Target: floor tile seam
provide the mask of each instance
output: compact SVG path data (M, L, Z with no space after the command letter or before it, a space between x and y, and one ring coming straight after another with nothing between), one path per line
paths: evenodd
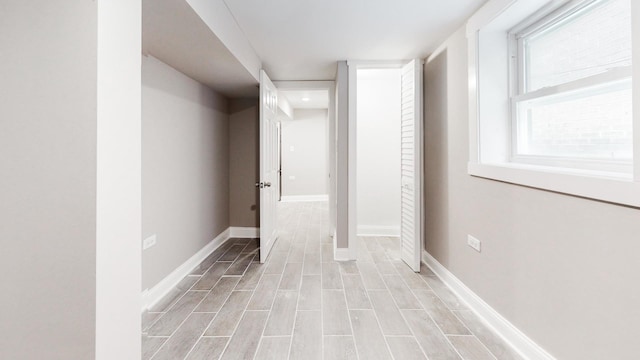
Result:
M490 354L496 359L499 358L477 335L459 316L458 312L462 310L450 310L453 315L458 319L463 326L468 329L471 335L466 335L475 337ZM479 320L482 326L483 326L490 332L495 336L497 336L500 340L504 342L504 340L497 334L493 333L492 329L488 327L480 320ZM478 315L472 310L464 310L471 312L474 316ZM506 346L513 350L510 345L510 344L505 342Z
M383 282L384 282L387 289L391 295L391 297L400 313L403 320L409 329L420 348L423 352L423 354L427 359L429 358L426 351L420 343L417 338L412 328L406 318L402 310L416 311L417 310L423 311L429 316L432 321L454 350L460 357L462 359L461 355L449 340L442 330L435 321L429 312L423 306L411 287L410 288L398 270L398 275L405 284L411 293L413 295L423 308L419 309L400 309L394 296L392 296L392 292L387 283L384 279L384 275L380 274L383 278ZM427 285L431 289L429 285Z
M149 360L153 360L155 357L159 352L165 345L168 341L169 341L170 337L167 337L164 342L163 342L161 346L159 346L156 350L149 358Z
M391 355L392 359L396 359L395 358L388 342L387 341L383 330L377 313L373 305L373 303L370 298L369 301L370 301L372 308L370 309L362 309L372 311L376 320L379 329L384 341L387 348L387 349ZM354 334L354 342L355 340L355 332ZM368 294L367 292L367 297L369 297ZM351 315L350 317L350 322L351 320ZM397 360L401 360L403 359L399 359ZM346 296L346 291L345 294ZM350 311L349 314L350 316Z
M166 315L167 312L155 312L153 313L161 314L149 324L145 327L142 330L142 334L148 333L148 330L158 322L160 318L161 318ZM146 329L146 333L145 331Z
M189 289L182 292L182 293L175 301L170 304L170 306L165 309L162 313L166 314L167 313L186 295L188 291L192 291ZM154 324L162 317L165 315L163 315L154 321ZM177 288L174 287L172 290ZM165 294L168 295L168 294L169 293ZM161 298L160 302L162 300Z
M187 315L180 323L171 333L172 334L168 336L171 337L172 337L184 323L194 312L192 309ZM206 295L195 305L194 309L197 308L206 297ZM186 294L188 292L185 292L185 296Z
M451 312L458 321L471 335L475 335L473 331L454 313L454 310L449 308L436 291L435 291L429 286L430 290L438 300L442 302L447 310ZM438 328L443 335L448 336L445 332L437 323L431 314L422 303L416 294L414 290L420 290L418 289L410 289L415 298L420 302L424 309L424 310ZM456 295L456 299L461 300L457 297Z
M223 356L227 349L239 325L247 310L247 308L251 301L255 295L256 290L258 286L262 280L265 274L265 273L264 269L260 274L260 278L259 278L255 288L252 290L237 290L240 291L251 291L252 293L247 302L241 315L239 320L235 326L233 331L226 344L223 350L220 354L219 359ZM262 265L266 267L266 263ZM219 315L217 313L216 317ZM206 334L206 329L205 332Z
M212 291L210 290L192 290L193 288L202 277L215 263L215 262L201 275L197 275L187 274L184 278L179 281L181 281L190 276L195 276L201 278L196 281L187 289L183 293L175 302L163 312L163 314L153 321L153 323L146 328L149 329L170 311L189 291ZM175 290L178 287L174 287ZM192 311L189 315L194 312ZM206 260L206 259L202 261L204 262ZM209 295L205 295L205 297ZM200 263L199 265L203 262Z
M458 355L460 359L464 359L464 358L450 340L447 335L438 324L430 313L427 309L423 308L424 309L403 309L401 310L413 311L422 311L430 318L432 322L440 332L442 336L446 339L447 342L451 347ZM401 314L405 320L405 322L407 321L405 315L401 312ZM423 350L426 357L426 351L424 348ZM412 293L415 296L412 289L409 289ZM422 345L418 342L418 343L422 349ZM416 296L416 299L420 302L418 298Z
M278 284L275 289L275 294L272 301L271 300L271 305L266 319L259 339L258 344L252 358L255 359L262 343L262 342L266 328L272 315L273 307L275 303L277 296L279 284L281 283L284 275L284 266L279 278ZM265 262L265 267L269 260L273 260L268 258ZM245 306L245 309L243 313L243 318L247 310ZM255 296L255 290L250 300ZM289 257L290 249L286 256ZM248 305L250 303L247 303L247 307ZM239 324L241 322L238 322L238 326ZM235 330L234 333L235 336ZM285 265L286 267L286 262ZM263 274L264 276L264 271ZM278 274L273 274L276 275ZM237 331L237 326L236 329Z
M177 332L185 323L189 317L193 314L192 310L180 323L172 332L168 337L166 341L162 344L150 359L151 360L155 359L154 358L158 353L171 339ZM195 306L197 308L204 298Z
M476 335L472 334L473 335L450 335L450 337L471 337L475 338L482 347L486 350L489 355L491 355L494 360L498 360L498 356L493 353L486 345L484 342L479 339ZM509 345L506 345L511 349Z
M254 254L254 255L249 262L243 271L241 275L228 275L224 274L221 276L226 277L243 277L249 267L253 262L257 254ZM234 261L227 270L232 267L235 262L235 261Z
M342 290L345 302L345 305L347 309L347 313L349 325L351 333L352 338L353 336L354 347L356 352L356 356L357 356L359 360L361 358L360 354L358 350L357 341L355 334L354 327L351 318L351 313L348 307L348 304L346 294L346 289L344 289L344 282L342 276L340 276L340 282L341 280L343 286L343 290Z
M289 338L293 336L291 335L265 335L261 337L265 338Z
M201 302L201 303L212 293L215 288L225 276L223 275L218 280L214 286L210 289ZM220 306L220 308L214 313L218 313L221 309L229 298L234 290L232 288L230 292L229 292ZM199 304L192 312L192 313L196 313L195 309L196 309L201 305ZM238 284L240 280L238 280L238 281L234 287ZM227 276L230 277L232 276Z
M403 275L396 269L396 270L398 274L396 275L400 276L405 284L409 289L413 290ZM425 284L429 290L433 291L433 289L431 287L422 276L418 275L417 275L424 284L425 282ZM392 264L394 267L395 269L395 265Z
M379 271L378 267L373 264L378 274L381 278L388 293L396 307L402 319L412 335L416 340L425 358L429 358L425 350L417 339L415 333L399 307L397 302L395 298L392 293L392 292L380 271ZM390 350L390 346L385 337L385 342Z
M290 360L292 348L293 348L293 341L295 334L295 330L298 317L298 311L300 300L300 296L302 283L303 279L304 259L304 251L306 248L306 240L303 250L303 256L301 264L300 273L300 277L298 285L298 295L296 301L296 306L291 334L291 338L290 338L287 356L287 360ZM294 233L294 239L300 229L300 219L299 222ZM292 249L289 254L291 256Z
M322 261L322 248L320 248L320 276L320 309L321 343L321 358L324 359L326 352L324 341L324 300L322 284L323 284ZM307 229L307 233L311 232L311 229ZM320 241L317 238L316 241ZM309 238L307 235L307 239ZM308 240L307 243L308 245Z
M228 340L222 352L220 353L219 357L220 359L224 355L228 348L230 343L234 336L235 336L240 324L245 315L248 310L246 309L251 299L255 294L254 292L245 306L245 307L240 317L240 318L235 325L233 330L230 336L228 336ZM210 326L212 324L209 324L209 328ZM225 336L221 336L219 337L223 337ZM257 349L256 347L256 351L257 353ZM206 334L206 331L208 328L205 331ZM218 316L217 314L216 317Z
M216 316L212 317L209 321L207 325L203 327L203 329L201 333L197 338L197 339L193 344L189 350L185 355L183 358L183 359L187 359L188 357L195 348L202 338L202 336L206 331L209 327L217 315L216 313Z

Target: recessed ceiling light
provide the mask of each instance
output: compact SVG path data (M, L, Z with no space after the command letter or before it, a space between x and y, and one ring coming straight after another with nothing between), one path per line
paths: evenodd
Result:
M305 102L311 101L310 100L310 98L308 97L303 97L301 100Z

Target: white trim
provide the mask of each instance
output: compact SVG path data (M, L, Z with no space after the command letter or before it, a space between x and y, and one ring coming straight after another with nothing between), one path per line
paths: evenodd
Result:
M81 140L95 141L95 179L87 179L95 188L95 207L89 211L95 211L95 239L84 239L95 243L95 257L91 259L82 259L88 263L95 261L95 274L86 274L88 281L95 281L95 289L86 289L87 294L95 290L95 301L88 299L87 306L94 306L95 318L86 320L93 323L89 331L94 330L94 357L87 353L82 357L98 360L125 359L135 359L141 356L141 324L139 314L140 307L142 258L141 254L142 204L141 161L142 157L141 74L141 52L142 6L141 1L116 0L112 1L96 1L92 3L95 19L87 23L93 33L90 42L96 48L92 73L96 75L93 93L89 95L95 102L93 106L96 117L91 120L95 127L94 133Z
M329 196L326 194L322 195L298 195L282 196L281 198L281 202L313 202L328 201Z
M513 140L511 130L512 120L507 118L508 111L494 104L499 104L502 92L507 93L505 89L489 87L484 96L480 96L481 86L479 71L485 71L484 77L493 79L501 84L508 85L510 81L501 81L502 71L490 61L496 59L486 59L482 68L479 61L479 33L485 30L483 43L490 51L482 52L488 54L499 54L502 48L507 46L507 34L512 27L533 14L541 14L569 2L569 0L555 0L544 3L537 0L493 0L488 2L470 18L467 24L468 47L469 121L469 158L468 171L470 175L571 195L635 207L640 207L640 98L639 91L633 91L633 145L634 150L633 167L633 174L626 176L621 172L614 174L603 171L612 171L612 167L603 167L598 171L563 168L559 167L517 163L511 160L512 145L506 142L494 141L496 137L503 137ZM614 71L553 88L538 90L535 94L543 94L571 89L578 85L588 85L595 80L612 79L626 74L629 69L619 69ZM633 90L640 90L640 60L634 55L631 69ZM640 6L632 1L632 31L640 28L637 21L640 17ZM640 37L633 37L632 51L636 55L640 53ZM484 109L484 115L480 114L480 109ZM488 69L486 64L492 64Z
M334 251L334 260L337 261L346 261L355 260L350 256L350 252L349 248L335 248Z
M348 177L347 220L347 238L349 252L352 258L357 258L357 71L359 67L357 61L347 61L348 69L348 156L347 160L348 170L347 168Z
M260 234L260 228L258 227L229 227L229 237L232 238L259 238Z
M633 100L633 118L634 156L634 178L637 183L640 184L640 36L632 36L632 55L633 87L632 92ZM631 4L632 30L632 34L640 34L640 1L632 1Z
M204 260L214 251L230 239L231 228L228 228L220 234L214 239L158 283L152 289L145 289L142 293L142 312L148 310L156 304L173 289L177 286L179 282L187 276Z
M395 68L400 69L412 60L347 60L347 65L350 67L355 67L359 69L365 69L369 68L374 69L391 69Z
M508 166L504 164L481 164L470 162L467 169L470 175L541 189L554 191L560 193L607 201L634 207L640 207L640 182L636 182L629 179L619 179L608 177L603 173L601 177L591 176L581 176L576 169L571 173L562 173L557 169L549 167L510 163Z
M483 300L427 252L423 250L423 261L445 285L469 307L480 319L486 325L494 331L505 341L510 345L521 355L526 359L547 360L555 360L555 358L523 333Z
M358 236L383 236L400 237L400 226L388 226L366 225L358 225L357 230Z

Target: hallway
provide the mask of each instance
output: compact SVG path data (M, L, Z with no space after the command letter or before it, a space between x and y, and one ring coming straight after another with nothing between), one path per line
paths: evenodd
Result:
M206 259L170 294L143 317L143 359L397 359L521 359L503 341L482 325L476 317L424 265L420 274L414 273L398 259L399 243L398 238L359 238L357 262L333 262L333 245L330 237L321 235L328 227L328 207L326 202L280 204L280 236L267 262L262 265L258 263L258 242L253 239L232 239Z

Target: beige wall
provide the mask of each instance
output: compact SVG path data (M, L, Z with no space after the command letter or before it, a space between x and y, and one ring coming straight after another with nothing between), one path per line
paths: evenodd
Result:
M143 238L157 234L157 245L143 251L142 289L151 288L221 233L229 226L229 120L227 99L201 84L189 78L151 56L143 57L142 94L143 141L142 146L142 198Z
M92 359L95 353L96 263L96 168L97 10L96 3L90 1L44 2L2 1L0 13L0 131L0 282L3 296L0 311L0 359Z
M244 227L259 227L259 192L255 185L259 180L259 112L257 99L236 99L231 101L230 107L229 146L229 174L230 178L229 187L229 198L230 222L231 226Z
M336 165L336 196L337 200L336 217L336 239L334 240L337 248L348 248L349 242L348 202L349 196L348 158L349 154L349 147L348 136L349 122L348 112L349 108L348 99L348 68L346 60L337 62L336 85L336 146L337 150Z
M637 309L640 299L640 263L637 258L640 253L640 210L596 201L469 176L466 170L468 158L467 56L464 29L460 29L446 43L446 51L426 66L426 166L425 170L427 203L426 250L490 305L517 327L558 359L633 359L640 351L636 325L640 319L640 313ZM482 253L478 253L466 245L467 233L482 240Z
M281 122L282 146L282 196L328 195L328 163L327 136L328 114L326 109L294 109L293 120Z

